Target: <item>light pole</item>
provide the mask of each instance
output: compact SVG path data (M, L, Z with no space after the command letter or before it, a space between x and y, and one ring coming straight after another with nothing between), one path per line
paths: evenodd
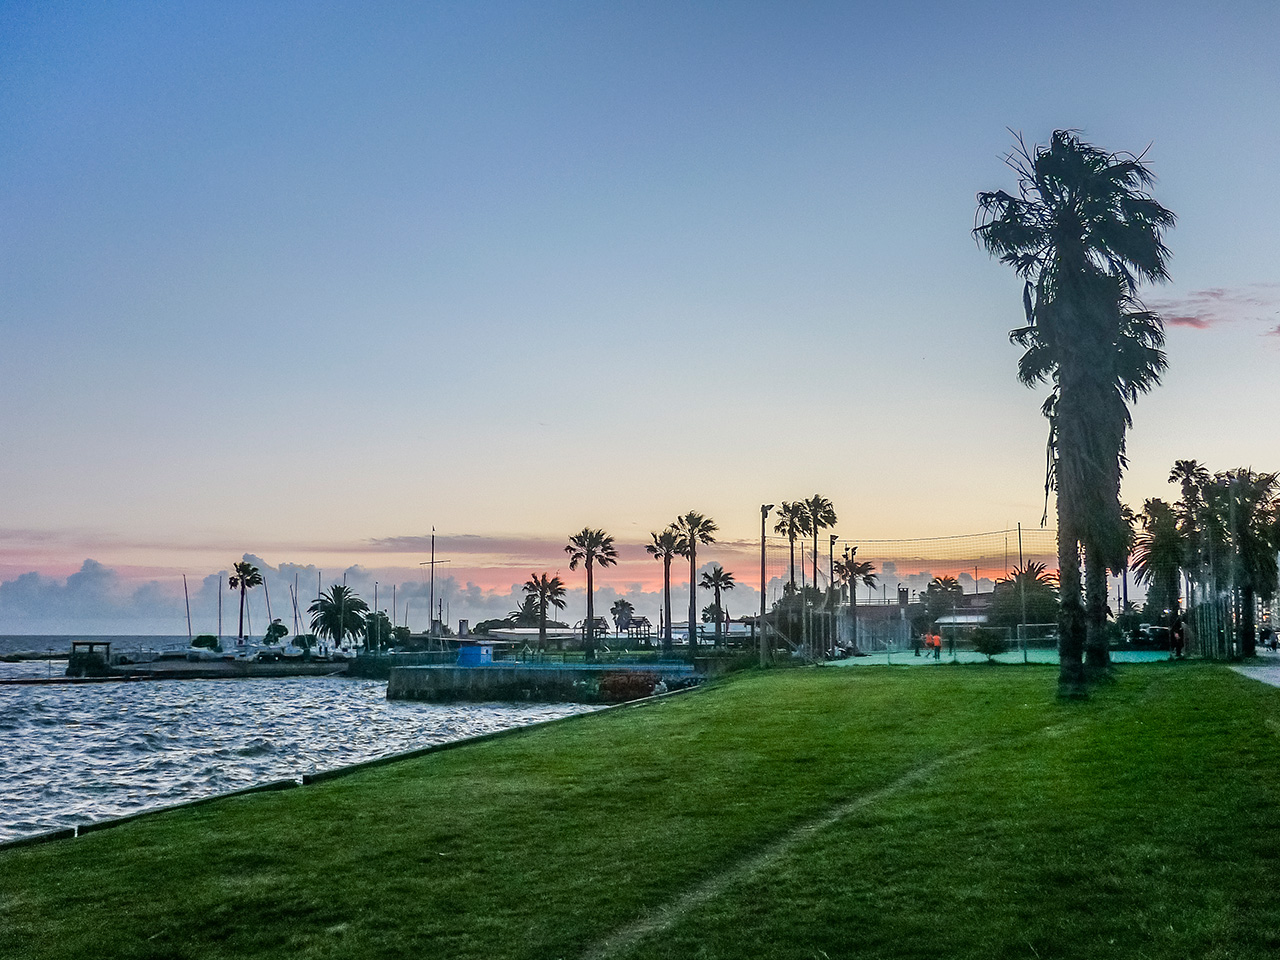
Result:
M854 652L858 651L857 621L856 612L856 582L852 565L853 557L856 556L857 546L846 547L844 554L848 581L851 627L851 640Z
M834 598L830 604L823 604L832 611L829 619L830 629L826 631L824 657L835 647L835 613L838 602L838 591L835 585L834 570L834 546L838 538L838 534L829 534L829 581L830 595Z
M765 637L766 587L766 522L768 514L774 505L765 503L761 508L761 554L760 577L760 605L757 623L759 648L760 665L765 667L767 660L767 646Z

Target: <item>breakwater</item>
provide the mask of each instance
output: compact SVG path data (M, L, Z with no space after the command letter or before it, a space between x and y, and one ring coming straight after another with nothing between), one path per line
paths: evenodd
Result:
M624 702L694 685L702 681L692 667L684 663L630 664L540 664L499 662L472 666L418 666L396 667L391 672L386 695L390 700L415 700L441 703L486 701L595 704Z

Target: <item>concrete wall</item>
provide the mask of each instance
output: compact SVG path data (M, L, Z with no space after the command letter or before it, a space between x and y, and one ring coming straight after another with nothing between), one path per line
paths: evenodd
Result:
M388 699L406 699L439 702L466 701L611 703L651 696L658 681L664 680L669 689L697 681L689 667L637 667L613 665L533 666L525 664L506 665L498 664L468 667L448 666L396 667L391 671L387 694Z

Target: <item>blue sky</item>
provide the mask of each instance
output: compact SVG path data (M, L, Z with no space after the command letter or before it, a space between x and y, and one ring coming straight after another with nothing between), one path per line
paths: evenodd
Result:
M410 571L421 557L379 549L378 542L430 532L491 538L494 557L514 538L558 539L591 524L632 545L691 507L714 516L731 540L752 537L760 503L827 494L849 539L948 535L1032 523L1040 518L1044 431L1037 394L1015 383L1019 283L971 241L975 192L1014 184L1002 161L1016 129L1034 143L1067 126L1106 149L1148 151L1158 199L1180 216L1170 237L1173 283L1146 296L1171 318L1166 384L1136 408L1126 500L1172 494L1163 480L1174 458L1273 469L1280 291L1276 252L1280 12L1271 4L1128 3L1057 4L583 3L0 5L0 450L0 583L33 572L58 583L90 557L131 585L207 576L248 551L272 563ZM479 567L458 576L496 590Z

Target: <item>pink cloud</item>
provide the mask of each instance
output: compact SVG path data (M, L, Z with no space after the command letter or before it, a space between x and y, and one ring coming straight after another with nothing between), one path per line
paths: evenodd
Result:
M1154 300L1149 303L1150 308L1161 315L1167 325L1203 330L1224 323L1269 321L1280 313L1280 283L1256 283L1237 288L1220 287L1191 291L1185 297L1163 300Z

